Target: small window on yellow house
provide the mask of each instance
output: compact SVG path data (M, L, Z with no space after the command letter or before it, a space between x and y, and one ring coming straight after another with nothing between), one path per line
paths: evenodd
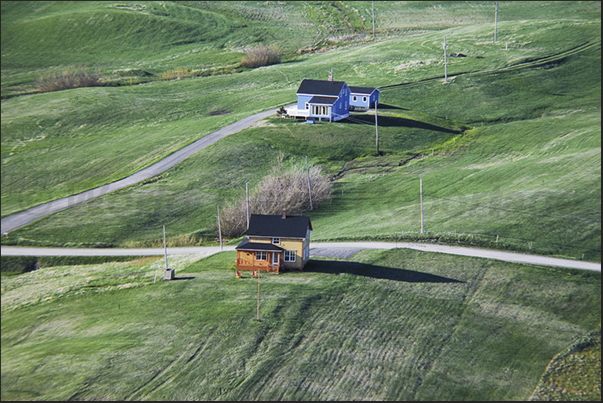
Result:
M280 244L280 238L272 238L272 243L276 245Z
M255 252L255 257L256 261L267 261L267 252L257 251L259 252Z

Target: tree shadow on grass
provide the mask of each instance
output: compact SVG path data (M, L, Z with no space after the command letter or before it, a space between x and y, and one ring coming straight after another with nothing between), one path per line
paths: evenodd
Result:
M344 273L379 279L382 279L414 283L465 283L462 281L427 273L409 270L379 266L355 262L315 260L312 258L304 268L305 272L327 273L338 275Z
M414 120L404 118L388 116L378 116L378 125L385 127L401 127L416 128L441 132L458 134L460 131L453 130L438 126ZM374 125L374 115L366 115L354 114L349 117L354 120L348 119L348 122L355 124L369 124Z

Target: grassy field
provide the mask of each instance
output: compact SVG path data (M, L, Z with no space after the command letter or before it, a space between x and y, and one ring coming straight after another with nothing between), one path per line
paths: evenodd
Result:
M335 193L330 203L311 213L315 240L352 239L419 239L418 178L424 176L425 227L430 239L600 261L600 84L600 43L600 38L579 46L592 32L593 26L561 23L570 43L564 51L557 49L538 50L538 56L557 55L531 61L501 51L487 51L500 58L499 70L471 72L485 65L460 65L455 78L445 86L440 79L382 87L380 113L380 157L375 157L373 117L370 113L360 118L361 123L344 122L311 126L288 120L270 119L266 124L237 133L200 152L155 179L75 207L10 234L3 242L34 245L95 244L133 246L159 240L164 223L171 237L185 234L196 243L212 243L216 238L215 209L243 196L246 182L257 184L282 154L286 165L302 163L305 156L335 178ZM425 34L410 38L393 39L367 47L354 47L317 55L301 64L317 70L337 57L342 66L356 66L349 58L372 54L381 61L381 72L396 70L385 62L396 47L428 43L435 48L437 34ZM291 78L299 67L273 66L261 69L267 72L286 71ZM463 51L473 55L487 45L478 45L464 45ZM416 78L427 73L415 65L408 74ZM536 42L549 31L527 34ZM353 73L342 68L342 76L347 80ZM436 67L425 66L436 77ZM479 26L474 35L485 35ZM12 192L15 199L26 192ZM42 193L34 185L30 192Z
M497 248L600 262L600 170L601 112L600 2L499 2L498 43L493 43L493 2L376 2L376 40L372 40L371 2L211 2L2 2L2 216L122 178L205 135L250 114L292 102L302 78L326 79L329 70L350 85L377 86L382 90L379 111L380 156L375 155L374 115L370 112L349 121L311 125L275 117L217 142L157 177L47 217L2 237L2 244L70 246L160 246L162 224L171 246L216 244L216 209L244 196L246 181L253 187L282 160L283 169L309 161L334 180L333 198L311 213L314 240L420 240ZM203 258L187 256L169 258L179 281L152 283L156 270L161 278L163 263L158 257L84 265L67 259L25 274L2 273L2 400L124 399L279 400L515 400L555 398L600 400L600 273L547 268L403 250L361 252L348 260L313 259L305 272L262 277L261 323L255 322L257 282L234 277L234 252ZM38 93L36 79L69 68L99 73L102 86ZM282 64L254 69L241 68L240 61L249 46L277 44L284 52ZM448 83L443 82L442 42L446 35L449 52L466 56L448 57ZM423 176L425 234L420 234L419 177ZM17 261L15 271L36 262Z
M589 332L600 329L600 273L538 267L406 250L365 251L347 260L312 259L306 271L261 277L261 322L256 322L257 280L234 278L234 252L226 252L201 260L190 256L170 257L170 266L175 267L177 281L152 283L155 269L161 274L162 259L148 258L131 262L45 268L19 276L2 277L2 399L55 400L82 399L321 400L391 399L396 400L526 400L537 386L550 360Z

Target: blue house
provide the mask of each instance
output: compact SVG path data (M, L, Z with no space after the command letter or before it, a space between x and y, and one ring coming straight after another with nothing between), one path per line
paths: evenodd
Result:
M376 88L364 87L349 87L346 82L340 81L303 79L297 92L297 103L294 107L286 108L288 116L295 117L304 117L308 123L313 123L317 120L338 121L348 117L351 109L366 110L378 104L380 91Z
M376 88L366 87L362 87L350 86L350 110L363 109L367 110L373 107L379 103L379 98L380 90Z
M345 118L349 116L349 99L350 91L348 85L342 81L331 81L304 79L301 84L297 92L297 111L305 111L297 116L305 116L308 123L313 123L317 119L322 120L337 121Z

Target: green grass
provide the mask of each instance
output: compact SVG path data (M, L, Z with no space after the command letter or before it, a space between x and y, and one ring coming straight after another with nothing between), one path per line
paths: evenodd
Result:
M600 3L554 3L543 9L541 3L500 3L499 43L492 44L491 3L449 3L445 6L422 3L377 4L379 41L350 43L341 40L336 48L322 53L295 55L286 63L228 75L154 82L162 72L193 66L186 61L197 56L191 49L157 67L145 85L86 88L2 99L2 216L116 180L134 172L202 136L250 114L293 101L295 90L304 77L323 78L332 66L336 77L353 85L374 85L382 87L380 114L380 157L375 159L373 118L370 113L360 119L367 124L343 123L311 126L275 119L221 141L154 179L62 212L3 237L2 242L38 245L144 245L159 239L161 225L167 225L170 235L210 244L215 238L215 208L243 196L245 182L258 183L271 169L279 154L284 154L287 164L302 163L305 156L336 178L334 199L311 214L315 226L314 239L416 238L419 227L417 181L420 174L425 179L425 224L430 237L502 248L600 261ZM154 45L141 45L131 57L140 57L141 66L109 64L112 68L140 68L179 46L172 45L180 29L193 30L192 40L209 28L192 27L201 15L228 22L233 40L206 40L217 66L226 66L232 61L220 61L223 53L241 49L243 33L253 30L295 53L296 47L281 41L316 25L318 42L330 37L329 46L338 36L370 31L370 12L364 3L290 3L268 7L254 3L211 2L207 3L149 3L144 11L109 7L107 3L79 3L71 8L62 3L3 4L3 30L23 32L22 37L3 35L3 87L10 87L16 74L37 72L41 67L28 63L55 64L17 56L20 45L34 54L40 45L30 39L29 27L36 30L75 18L78 22L102 12L116 13L141 36L131 40L149 44L145 20L165 22L165 32ZM78 40L65 33L64 53L73 52L78 43L90 43L104 25L91 24ZM449 84L442 84L442 38L447 35L448 51L468 55L464 58L449 58ZM428 15L423 31L418 32L418 15ZM365 20L362 28L351 21L353 15ZM99 61L110 58L105 50L98 52ZM218 108L232 113L213 117ZM114 57L127 59L128 54L116 52Z
M311 126L289 120L269 119L267 124L232 135L195 155L155 179L55 214L29 227L11 233L8 242L35 245L61 245L76 240L84 244L135 245L159 239L165 223L171 236L190 234L206 243L215 240L215 208L243 196L246 182L255 185L266 175L282 152L286 164L303 163L305 155L336 178L332 201L311 214L315 240L352 239L419 239L418 177L424 177L425 226L428 238L595 261L600 261L600 85L600 51L596 41L576 53L564 54L544 68L539 62L497 72L459 76L445 86L440 80L383 88L380 112L380 149L385 155L375 158L374 129L371 113L361 118L366 124L344 122ZM569 38L580 37L584 27L567 27ZM494 100L505 107L484 106L485 98ZM316 66L329 59L325 54L316 56ZM367 50L355 48L339 53L345 55ZM285 67L275 66L265 69L271 72Z
M601 399L601 334L600 329L588 334L554 357L548 365L539 383L529 400L566 400L597 401Z
M343 41L335 50L315 55L295 55L296 47L332 36L363 31L345 24L352 14L370 18L364 3L290 3L268 7L254 3L207 2L203 3L149 3L144 10L114 7L110 4L92 2L68 6L63 3L3 3L3 25L2 89L10 92L13 85L33 85L36 76L74 65L86 69L99 69L105 80L127 80L142 73L151 82L165 73L183 68L200 75L204 69L226 69L242 56L241 49L254 40L276 43L294 55L288 63L219 77L200 77L128 87L85 88L16 97L2 100L2 216L120 179L222 126L251 113L293 101L295 90L303 77L324 78L327 69L334 66L336 77L354 85L384 86L442 77L441 46L443 35L448 35L449 51L466 53L469 57L449 60L449 75L507 67L525 61L569 50L600 34L600 26L596 24L597 3L571 4L571 15L567 15L568 4L554 3L544 16L536 5L528 3L507 7L511 14L501 19L501 38L512 42L509 51L502 51L502 44L490 43L491 28L482 23L491 12L483 5L450 4L446 7L419 3L386 6L402 16L398 22L379 22L380 41L354 47ZM551 94L521 103L507 102L504 109L483 101L484 95L498 100L502 92L484 94L477 77L462 86L452 86L447 97L434 97L422 86L388 91L389 103L465 124L500 118L524 119L558 100ZM515 89L541 80L537 72L505 85L506 99L513 102ZM431 17L421 35L400 35L399 29L416 24L415 16L426 13ZM601 75L590 66L567 85L589 83L579 78L584 74L590 77ZM209 116L217 108L234 112L224 116ZM475 100L469 104L455 100L470 95ZM313 23L318 28L319 36L309 35ZM85 62L83 52L92 52ZM102 47L95 43L103 37ZM364 22L365 33L371 28ZM291 38L304 38L305 43Z
M111 263L89 266L53 267L2 279L2 399L63 400L71 399L322 400L475 400L527 400L552 357L600 325L600 273L529 266L405 250L363 252L348 260L312 259L306 271L261 277L261 322L256 322L257 280L234 278L234 252L226 252L201 260L184 256L169 258L179 280L152 284L155 268L161 269L161 259L153 263Z

